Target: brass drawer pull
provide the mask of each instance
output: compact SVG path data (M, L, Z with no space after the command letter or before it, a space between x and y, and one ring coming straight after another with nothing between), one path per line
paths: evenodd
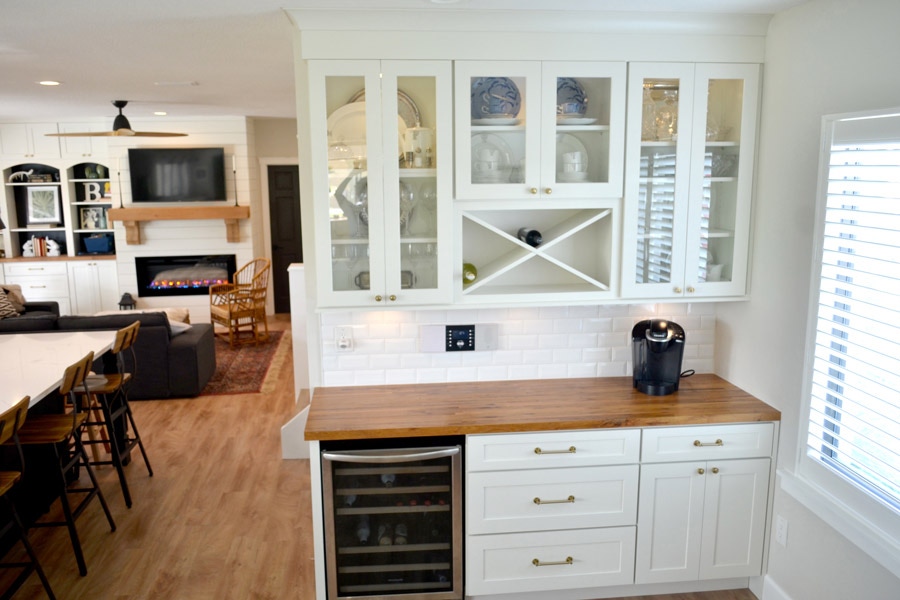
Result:
M564 450L543 450L539 447L534 448L534 453L539 455L546 454L557 454L576 453L576 447L571 445L568 449Z
M724 444L723 439L718 439L714 442L710 443L701 442L700 440L695 440L692 444L696 447L717 446L723 446Z
M551 500L543 500L539 497L535 497L533 501L536 505L549 504L571 503L575 503L575 498L573 495L569 495L567 499Z
M543 562L536 558L532 560L532 564L536 567L546 566L563 565L569 565L573 564L574 559L570 556L563 561Z

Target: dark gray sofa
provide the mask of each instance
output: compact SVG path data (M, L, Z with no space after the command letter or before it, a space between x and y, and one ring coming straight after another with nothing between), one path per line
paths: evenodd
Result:
M30 332L54 330L56 321L59 315L58 303L54 301L33 301L24 303L25 311L17 316L0 319L0 333L15 333Z
M128 393L131 400L196 397L215 373L216 365L213 325L205 323L194 324L184 332L174 335L165 312L129 313L89 316L58 316L58 307L56 314L42 315L29 315L29 311L22 315L0 320L0 333L56 331L118 330L139 319L141 326L134 346L137 362L136 370L127 354L126 368L135 375ZM115 372L115 358L108 353L94 365L96 371Z

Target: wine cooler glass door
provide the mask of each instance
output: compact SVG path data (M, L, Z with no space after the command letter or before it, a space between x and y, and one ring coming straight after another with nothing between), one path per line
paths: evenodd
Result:
M330 600L353 598L446 600L462 597L461 446L448 447L322 452L323 485L325 505L326 561L328 596Z

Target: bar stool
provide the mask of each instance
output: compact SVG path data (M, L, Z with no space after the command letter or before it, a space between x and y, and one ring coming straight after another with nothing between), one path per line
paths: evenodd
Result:
M71 412L67 414L32 415L19 431L19 440L22 446L50 446L57 459L59 496L65 521L37 521L31 527L67 527L81 576L87 575L87 569L74 520L81 515L94 496L99 500L112 532L117 528L98 483L81 440L86 415L78 410L78 404L75 390L79 387L84 388L84 380L91 367L94 352L90 352L82 358L66 368L59 390L60 395L68 398L71 403ZM84 468L91 481L90 487L70 487L66 477L71 472L77 472L77 468ZM73 510L68 498L69 494L86 494Z
M0 414L0 444L4 444L10 441L15 445L18 462L18 471L0 471L0 495L4 499L11 516L10 520L0 531L0 538L5 537L8 532L14 529L17 533L29 557L29 561L0 563L0 568L19 568L24 569L1 597L6 598L11 597L27 579L33 571L37 573L48 596L51 600L56 599L32 546L9 493L21 479L24 471L24 459L18 437L18 432L26 418L30 398L26 396L12 408Z
M125 371L125 352L131 352L133 370L137 370L133 345L139 331L140 321L135 321L133 324L118 331L111 351L116 358L117 372L112 374L88 374L85 379L86 394L76 390L81 398L81 406L91 415L85 423L85 428L102 427L103 434L99 440L89 436L89 440L82 440L83 444L96 448L98 444L103 444L111 458L107 460L100 459L95 453L91 465L111 465L116 468L125 503L129 509L133 504L123 466L129 462L131 451L135 446L139 447L149 474L153 473L128 400L127 388L134 375Z

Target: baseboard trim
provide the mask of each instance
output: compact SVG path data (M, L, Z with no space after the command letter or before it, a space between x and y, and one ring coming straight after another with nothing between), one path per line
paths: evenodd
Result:
M764 577L763 591L761 600L792 600L790 596L768 575Z

